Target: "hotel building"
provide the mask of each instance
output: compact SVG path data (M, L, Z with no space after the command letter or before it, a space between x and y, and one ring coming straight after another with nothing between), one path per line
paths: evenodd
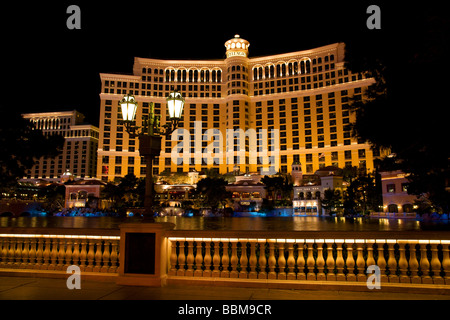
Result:
M97 153L99 133L99 129L92 125L83 123L84 115L75 110L71 111L22 114L23 118L28 119L32 122L37 129L41 129L45 135L59 134L64 136L65 140L62 153L56 157L52 158L42 157L36 161L34 166L28 170L24 180L44 179L50 181L59 181L61 176L68 171L72 174L74 178L96 178Z
M355 120L349 109L351 99L364 99L364 89L375 82L372 78L367 79L344 68L344 43L336 43L309 50L259 57L249 57L249 42L237 36L226 42L226 58L215 60L164 60L135 57L132 75L100 73L101 82L100 129L97 172L97 177L107 181L132 173L139 177L145 176L145 164L139 155L137 139L130 138L121 121L121 112L117 102L126 94L133 94L139 104L136 116L136 125L140 126L149 113L150 102L154 103L156 115L161 115L161 123L165 124L167 116L166 98L171 90L179 90L186 101L179 130L172 135L172 141L163 137L161 155L153 162L153 175L164 171L179 172L200 171L211 169L224 173L235 171L246 172L281 172L290 173L292 163L301 163L304 174L311 174L320 168L331 166L343 167L349 165L373 171L373 154L368 144L353 139L348 125Z

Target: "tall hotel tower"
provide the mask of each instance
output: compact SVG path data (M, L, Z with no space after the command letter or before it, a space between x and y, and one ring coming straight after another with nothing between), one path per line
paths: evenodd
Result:
M218 60L161 60L135 57L133 75L115 74L100 74L102 84L97 177L103 180L111 180L132 173L139 177L145 176L145 162L139 155L137 139L130 138L121 122L121 115L118 102L126 94L133 94L139 104L136 116L138 126L148 117L150 101L154 103L155 113L161 115L161 124L167 122L166 98L171 90L179 90L186 101L182 120L178 129L172 136L172 140L163 138L161 155L153 161L153 174L159 174L164 171L179 172L200 171L211 169L224 173L235 171L268 173L279 172L290 173L292 164L301 164L301 172L310 174L321 168L332 165L342 168L349 165L373 171L373 154L368 144L353 139L348 125L355 120L348 107L352 99L364 99L364 90L375 81L365 78L360 74L351 74L344 66L344 43L337 43L309 50L253 58L249 57L249 42L238 35L225 43L227 58Z

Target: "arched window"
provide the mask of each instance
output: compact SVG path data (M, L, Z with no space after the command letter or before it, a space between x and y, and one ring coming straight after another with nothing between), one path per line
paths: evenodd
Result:
M168 82L170 81L170 71L168 70L166 70L165 81Z
M270 77L273 78L275 77L275 69L274 65L270 65Z
M187 78L187 71L184 69L182 72L182 81L185 82L186 82Z
M266 79L270 77L269 72L269 68L267 65L265 68L265 77Z
M177 71L177 76L176 80L179 82L183 81L182 80L182 71L180 70Z
M300 64L300 72L301 74L305 74L306 73L305 62L306 61L301 61Z
M205 78L205 72L206 71L202 70L200 72L200 82L204 82Z
M276 70L276 75L277 77L281 77L282 76L281 73L281 66L278 64L277 63Z
M254 68L253 71L253 80L258 80L258 68Z
M221 82L222 81L221 76L221 70L218 70L217 73L217 82Z
M198 70L194 70L194 77L193 81L196 82L198 82L199 77L198 76Z
M395 204L391 204L389 205L388 206L388 212L394 213L398 213L398 206Z
M305 64L306 72L307 73L311 73L311 63L308 59Z
M404 204L402 208L403 208L403 212L406 213L412 213L413 211L413 205L411 204Z
M193 82L193 70L189 70L188 73L188 80L189 82Z

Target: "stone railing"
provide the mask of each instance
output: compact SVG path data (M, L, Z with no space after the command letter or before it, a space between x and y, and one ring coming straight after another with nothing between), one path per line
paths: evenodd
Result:
M168 276L178 278L184 277L203 278L232 278L237 279L284 280L366 282L372 272L367 273L367 268L372 265L378 266L380 271L380 282L385 283L441 284L450 284L450 263L449 250L450 240L440 240L418 239L413 240L368 238L349 238L350 233L341 239L337 238L322 239L316 238L319 233L315 233L314 238L294 238L290 235L273 237L260 233L251 232L246 236L249 232L235 232L239 237L222 237L220 233L215 233L215 237L194 237L192 231L188 237L175 236L177 232L173 232L169 238L169 259Z
M155 255L157 274L149 276L165 279L169 282L197 283L204 284L209 281L216 284L220 281L231 282L236 286L278 284L283 283L286 288L327 283L364 284L372 274L370 266L378 266L380 273L380 283L389 283L397 287L430 285L450 288L450 258L449 254L450 234L442 232L311 232L241 231L186 231L164 228L154 229L160 224L135 224L139 231L149 233L158 232ZM123 230L76 229L26 229L3 230L0 234L0 272L63 274L69 265L77 265L84 274L92 277L110 275L111 280L122 277L124 283L133 277L123 269L126 252L122 252L126 248L123 236L127 233ZM142 275L137 275L140 286Z
M0 233L0 268L5 269L31 269L35 271L41 270L58 271L65 271L69 265L79 265L81 272L114 273L118 273L119 257L119 247L120 237L112 235L104 235L82 234L83 229L77 231L78 234L59 234L62 230L57 228L53 234L51 229L46 229L45 234L27 233L21 232L32 232L33 228L24 230L15 230L17 233ZM63 231L70 233L67 229ZM100 234L103 232L96 232Z

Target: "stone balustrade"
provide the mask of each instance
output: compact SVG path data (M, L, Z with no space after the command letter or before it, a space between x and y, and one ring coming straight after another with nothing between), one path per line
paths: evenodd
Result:
M169 276L203 278L209 277L254 279L330 281L366 281L371 274L366 273L368 265L376 265L381 269L381 283L450 284L450 275L449 240L407 240L385 239L302 239L280 238L225 238L169 237Z
M328 282L336 282L358 283L366 282L371 273L367 274L368 267L374 265L379 266L381 283L393 283L400 287L406 284L450 285L450 258L449 253L450 241L448 233L438 232L290 232L266 231L195 231L167 230L161 233L164 249L157 253L156 261L168 261L161 270L161 276L173 281L227 279L232 280L238 286L246 281L262 284L272 280L287 283L299 280L309 283ZM45 272L62 273L71 265L78 265L83 273L114 276L119 274L119 250L126 250L118 230L100 230L96 229L62 230L67 234L61 234L61 229L45 229L45 231L29 228L25 230L11 230L7 233L0 233L0 272L24 269L34 273ZM156 224L147 224L152 227Z
M0 268L13 269L24 269L65 271L69 265L79 265L81 272L117 273L119 253L119 244L120 238L116 236L83 235L39 234L0 234Z

